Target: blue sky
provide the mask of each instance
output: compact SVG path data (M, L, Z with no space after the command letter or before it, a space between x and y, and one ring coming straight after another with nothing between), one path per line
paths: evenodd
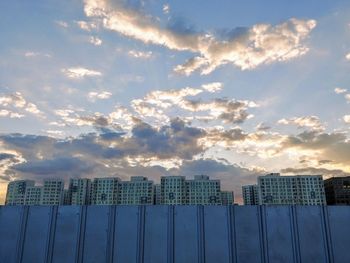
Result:
M241 184L254 183L258 175L268 172L280 172L288 174L322 174L326 177L346 175L350 172L349 113L350 93L349 81L350 57L350 5L348 1L236 1L135 1L88 0L84 1L1 1L0 7L0 203L3 199L7 182L22 178L41 180L50 177L68 178L77 177L116 176L126 180L130 175L145 175L157 181L161 175L182 174L190 177L197 173L205 173L222 180L222 188L234 191L239 201Z

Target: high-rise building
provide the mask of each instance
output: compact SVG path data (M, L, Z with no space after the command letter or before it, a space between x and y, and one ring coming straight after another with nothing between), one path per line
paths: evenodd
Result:
M70 204L75 205L86 205L90 204L91 185L91 181L90 179L82 178L73 178L75 179L70 179L68 192L69 191Z
M118 196L119 184L120 179L115 177L114 178L110 177L106 178L95 178L92 184L91 191L91 203L95 205L108 205L117 204L118 200Z
M64 181L60 179L46 179L43 184L42 195L42 205L62 205L64 200Z
M5 203L7 205L24 205L25 201L25 196L26 188L34 186L35 182L31 180L17 180L9 183L8 185Z
M132 176L129 181L123 181L119 182L119 189L118 204L127 205L153 204L154 200L153 199L153 181L148 180L146 177L140 176Z
M221 191L221 199L222 205L233 205L234 203L234 193L231 191Z
M178 205L185 204L186 202L186 184L185 177L183 176L163 176L165 177L161 177L161 204Z
M259 203L258 186L256 185L244 185L246 186L242 186L242 190L243 200L244 205L258 205Z
M327 203L329 205L350 205L350 176L346 177L335 177L327 179L324 181L325 191Z
M208 176L204 175L195 175L194 180L186 180L186 204L193 205L201 204L206 205L212 204L213 205L219 205L222 203L221 201L220 180L210 180Z
M155 184L154 187L154 204L156 205L160 205L161 203L161 185L159 184Z
M273 204L296 205L321 205L326 204L325 194L323 181L321 175L308 175L286 176L281 176L277 173L274 173L258 177L259 199L259 204L263 204L268 205Z
M71 200L70 191L68 189L64 189L63 192L64 197L63 200L63 205L71 205Z
M31 187L27 187L25 191L25 200L24 204L27 205L40 205L41 203L42 198L43 188L38 186L29 186Z

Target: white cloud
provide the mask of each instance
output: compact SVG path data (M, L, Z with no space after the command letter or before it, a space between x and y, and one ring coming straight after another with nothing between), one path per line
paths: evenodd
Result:
M75 22L81 29L89 32L93 30L93 29L97 29L98 28L96 23L92 22L80 21L75 21Z
M347 115L343 116L343 118L344 122L350 124L350 115Z
M350 53L346 54L345 58L348 60L350 60Z
M348 92L347 91L347 89L337 87L337 88L334 89L334 91L336 94L340 94Z
M15 92L15 93L4 95L0 95L0 105L4 107L15 109L19 109L19 110L28 112L39 116L40 117L44 117L44 114L38 108L34 103L27 102L23 96L20 92ZM2 111L1 116L8 116L12 118L21 118L25 116L23 113L20 113L14 112L9 109L3 110Z
M3 109L1 110L0 111L0 117L5 117L16 118L20 118L25 117L23 116L25 115L21 114L7 110Z
M100 100L109 99L112 95L112 93L105 91L101 91L103 92L90 92L88 93L88 97L91 101L95 101L97 99L102 99Z
M147 59L152 57L152 52L150 51L146 52L134 50L130 50L129 52L128 50L128 55L135 58Z
M163 7L163 12L164 14L168 14L170 11L170 5L168 4L164 4Z
M81 79L85 77L97 77L102 76L102 73L98 71L85 68L81 67L71 67L73 68L68 68L60 70L69 78L74 79Z
M286 119L284 118L278 121L278 124L291 125L295 125L299 128L301 128L305 127L310 128L314 130L324 130L324 127L317 116L305 116L301 117L297 117Z
M92 36L90 36L89 41L90 43L96 46L98 46L102 45L102 40L100 38Z
M28 58L33 57L43 56L49 58L53 57L49 54L38 52L30 51L28 51L24 53L24 56Z
M55 21L56 24L64 28L68 28L69 26L67 22L63 21Z
M350 94L347 94L344 96L348 103L350 103Z
M205 90L212 93L219 91L223 90L222 89L223 84L220 82L211 82L213 83L203 84L201 87Z
M126 8L121 2L111 4L107 1L101 0L85 0L85 4L84 9L87 16L92 17L99 20L105 28L115 31L123 35L143 42L149 44L161 45L174 50L194 52L200 54L190 59L185 63L176 67L174 71L188 75L197 70L204 74L208 74L221 65L232 64L243 70L248 69L253 69L260 65L267 64L278 61L285 61L303 55L308 51L308 47L303 43L310 33L312 29L316 26L316 20L302 20L293 18L283 23L277 25L263 24L258 24L254 25L238 36L233 37L223 40L218 38L212 34L190 33L183 34L172 30L168 28L162 28L153 18L135 10Z

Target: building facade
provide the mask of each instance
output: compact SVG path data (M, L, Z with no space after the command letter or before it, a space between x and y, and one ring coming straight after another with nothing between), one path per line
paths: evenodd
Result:
M114 178L110 177L106 178L95 178L92 184L91 193L91 203L95 205L108 205L117 204L118 200L118 192L120 179L115 177Z
M286 176L282 176L278 173L274 173L258 177L259 204L268 205L280 204L283 205L322 205L326 204L325 192L322 177L321 175L308 175Z
M160 205L161 203L161 185L159 184L155 184L154 187L154 204L156 205Z
M350 205L350 176L348 177L335 177L327 179L324 181L325 191L327 203L329 205Z
M42 203L42 201L43 187L35 186L29 186L31 187L27 187L25 193L25 205L41 205Z
M62 205L64 200L64 181L60 179L47 179L43 181L42 195L42 199L41 204L44 205Z
M27 187L31 187L34 186L35 182L31 180L16 180L18 181L13 181L8 184L6 197L5 204L6 205L24 205L25 203L25 195Z
M242 186L242 190L243 200L244 205L259 205L259 201L258 186L256 185L244 185L246 186Z
M230 191L221 191L221 204L224 205L233 205L234 203L234 192Z
M186 181L184 176L166 176L161 178L161 204L173 205L177 205L186 204Z
M219 180L209 180L209 176L203 175L195 175L194 180L186 180L186 194L185 198L186 200L186 204L193 205L203 204L204 205L218 205L222 203L221 199L220 182Z
M153 204L154 200L154 196L153 181L148 180L146 177L140 176L132 176L130 181L121 181L119 184L119 189L118 204L127 205Z
M90 179L82 178L73 178L75 179L70 179L69 184L69 188L68 190L69 194L70 204L75 205L86 205L90 204L91 186L91 181Z

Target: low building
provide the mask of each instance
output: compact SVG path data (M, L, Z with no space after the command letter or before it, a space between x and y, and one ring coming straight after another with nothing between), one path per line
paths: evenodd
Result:
M350 205L350 176L346 177L335 177L327 179L324 182L325 191L327 203L329 205Z

